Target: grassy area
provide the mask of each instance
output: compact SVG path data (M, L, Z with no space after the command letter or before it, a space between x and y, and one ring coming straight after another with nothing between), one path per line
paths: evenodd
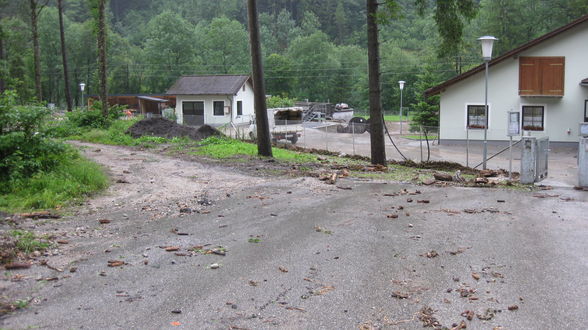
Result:
M196 155L201 155L217 159L226 159L241 155L250 156L252 157L257 156L257 145L228 138L211 137L200 142L200 146L192 153ZM308 162L317 162L317 156L312 154L297 152L273 147L272 152L275 159L283 161L295 162L299 162L303 163Z
M50 247L51 247L51 243L41 237L37 237L34 233L28 231L18 230L14 230L10 232L10 236L16 238L16 248L20 251L26 253L31 253L35 251L43 251Z
M419 141L420 140L426 141L424 140L426 140L424 135L403 135L402 137L406 139L415 140ZM428 135L427 137L429 141L432 141L437 139L439 137L436 135Z
M400 115L384 115L384 120L387 122L400 122ZM371 116L367 115L360 115L357 117L362 117L366 119L367 119ZM412 120L412 115L409 115L408 120L409 121ZM404 117L404 121L407 121L407 120L406 116L402 116Z
M35 209L52 209L60 207L73 200L74 201L81 199L91 193L104 189L108 186L108 178L100 166L81 157L78 156L73 158L63 160L60 165L50 171L37 173L29 178L7 183L8 187L0 195L0 209L9 212L20 212Z

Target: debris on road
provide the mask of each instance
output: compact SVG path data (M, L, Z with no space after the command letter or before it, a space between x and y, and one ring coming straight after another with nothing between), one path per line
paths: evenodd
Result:
M433 174L433 175L436 180L441 181L449 182L453 181L453 176L449 174L445 173L439 173L437 172Z
M24 218L39 219L58 219L62 217L60 215L54 214L49 211L38 211L40 212L37 212L23 213L17 215Z
M332 234L332 231L330 230L326 230L328 229L319 226L315 226L314 229L317 232L319 232L330 235Z
M111 220L107 219L101 219L97 221L101 224L110 224L111 222Z
M419 312L418 319L423 323L423 327L428 327L437 328L441 327L441 325L439 321L434 317L434 311L431 307L427 306L424 306Z
M220 268L220 264L216 263L214 263L210 265L209 268L212 269L216 269Z
M462 311L461 316L466 318L467 320L471 321L475 315L475 313L474 312L470 310L467 310L463 312Z
M29 267L30 269L31 265L30 263L23 263L15 262L13 263L9 263L4 265L5 269L8 270L9 270L28 269Z
M476 315L478 319L482 320L487 321L491 320L495 315L497 311L494 309L489 308L485 310L483 314L478 314Z
M511 311L515 311L519 309L519 306L517 305L512 305L508 307L508 310Z
M480 280L481 277L479 273L474 272L471 274L472 278L473 278L477 281Z
M431 251L424 254L419 255L421 256L429 258L434 258L439 256L438 252L434 251L436 250L431 250Z
M122 266L126 264L124 261L116 260L109 260L108 263L108 267L118 267Z
M402 292L398 291L396 291L391 294L391 297L403 300L401 299L408 299L410 294Z
M288 269L282 266L279 266L278 268L281 272L286 273L288 272Z

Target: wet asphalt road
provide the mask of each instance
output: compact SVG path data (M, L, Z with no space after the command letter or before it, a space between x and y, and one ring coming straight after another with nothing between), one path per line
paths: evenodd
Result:
M129 213L127 220L120 209L106 216L114 220L104 230L112 233L110 239L80 238L71 240L75 252L83 256L74 264L78 272L53 274L49 269L46 275L60 276L59 282L37 282L35 294L40 302L0 321L0 329L225 329L229 328L346 329L366 328L422 329L421 309L431 307L434 319L423 319L449 328L463 321L472 329L583 329L588 318L588 257L588 239L587 193L570 190L554 190L540 193L486 189L425 187L343 180L337 184L353 190L310 184L311 178L274 181L243 189L207 208L208 214L191 214L147 221L141 213ZM207 244L203 249L221 246L227 248L226 256L206 255L180 256L192 247ZM68 220L75 224L98 228L95 215ZM107 262L114 259L126 261L127 266L108 268ZM162 246L180 246L179 255L163 250ZM487 321L475 315L471 321L460 314L471 310ZM212 263L219 263L220 269L210 269ZM259 243L249 242L250 238L259 238ZM176 235L174 229L190 235ZM539 199L536 194L552 196ZM517 304L518 310L507 310Z

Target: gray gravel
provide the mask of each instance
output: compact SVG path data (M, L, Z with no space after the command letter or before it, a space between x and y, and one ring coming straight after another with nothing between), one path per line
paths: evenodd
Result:
M228 168L204 168L194 163L193 171L207 171L208 186L236 176L240 184L227 184L217 192L207 189L212 205L198 203L202 190L197 181L183 181L184 190L194 189L197 194L166 195L156 210L144 209L154 191L123 194L124 187L93 201L77 215L39 225L38 230L65 232L70 243L47 261L66 269L62 274L41 266L4 275L1 286L12 295L29 295L35 298L29 307L0 320L0 328L87 329L160 329L164 328L211 329L243 328L334 329L366 328L421 329L420 310L430 306L439 325L450 328L464 320L469 329L583 329L588 318L588 284L586 193L566 189L538 192L461 188L440 188L344 179L351 190L341 190L312 178L262 179L227 173ZM152 162L143 162L142 174L170 159L154 154ZM201 251L221 246L227 249L226 256L188 251L197 245ZM469 310L481 316L494 314L491 320L467 319L460 314ZM20 283L8 283L7 276L19 273L29 277ZM97 155L128 152L121 148L102 147ZM108 260L121 260L128 263L121 267L107 267ZM37 277L59 276L59 281L36 281ZM169 253L160 247L177 246L181 250ZM198 212L180 214L179 209L186 206ZM100 218L112 219L111 224L97 224ZM428 258L427 253L434 250L439 256ZM66 271L72 266L78 267L74 274ZM553 197L537 198L535 194L547 194ZM516 305L519 310L509 311L507 307ZM220 268L209 268L215 262Z

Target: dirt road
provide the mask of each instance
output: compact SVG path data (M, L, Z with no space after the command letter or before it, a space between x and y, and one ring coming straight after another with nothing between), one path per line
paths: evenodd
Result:
M579 292L588 292L587 270L588 228L586 213L587 193L564 189L539 192L449 187L439 188L344 179L337 188L310 178L286 178L257 176L235 171L232 167L180 160L148 152L115 147L80 144L86 155L108 168L116 184L105 194L93 199L63 220L20 224L38 232L52 233L68 241L44 258L51 267L36 265L29 270L5 272L1 283L4 295L16 298L32 297L30 306L0 320L0 328L19 329L34 327L52 329L75 328L98 329L235 328L364 328L419 329L425 326L454 328L464 322L469 329L494 329L585 328L588 299ZM112 220L107 224L99 224L100 219Z

